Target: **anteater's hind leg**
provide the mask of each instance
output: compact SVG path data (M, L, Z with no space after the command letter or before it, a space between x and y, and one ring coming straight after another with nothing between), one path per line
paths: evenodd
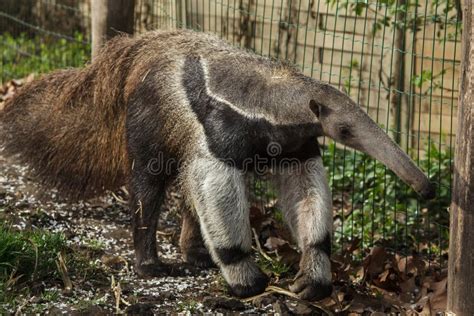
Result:
M304 299L320 299L330 295L332 291L330 258L332 226L332 210L331 195L321 157L316 157L296 166L289 167L279 171L277 175L277 181L280 193L279 200L286 220L302 252L302 257L300 263L300 269L294 283L290 289Z
M167 275L170 271L170 266L166 265L159 260L157 250L156 230L161 206L165 198L167 186L171 184L176 172L175 168L170 164L171 160L165 144L160 141L164 139L161 135L163 127L160 123L157 104L148 103L152 100L159 100L158 96L150 96L150 92L157 91L154 87L148 86L152 82L144 81L130 98L127 109L126 130L126 135L128 159L130 165L129 178L129 187L131 195L130 211L132 220L133 240L136 258L135 263L136 270L139 276L148 277Z
M180 246L184 261L198 267L207 268L215 265L204 243L199 225L198 220L186 204L183 205L182 216L183 217L180 239Z
M234 294L241 297L247 297L263 292L268 282L268 277L261 271L252 258L252 247L251 230L249 216L249 208L243 174L239 171L223 162L210 157L201 157L194 160L186 167L184 184L186 191L198 214L202 233L212 257L221 270L224 277Z
M159 175L154 175L148 170L146 162L136 158L133 163L133 167L130 182L130 189L132 197L130 207L133 231L133 240L136 257L136 262L135 267L139 276L146 277L161 276L167 274L170 270L158 259L157 248L156 233L160 207L165 197L165 191L166 179Z

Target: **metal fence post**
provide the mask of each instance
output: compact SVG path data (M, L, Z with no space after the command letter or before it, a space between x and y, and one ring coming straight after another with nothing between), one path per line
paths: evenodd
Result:
M474 109L473 105L474 97L473 75L474 61L474 31L473 27L474 7L472 1L464 1L463 24L463 39L461 79L458 110L458 124L456 141L454 177L453 183L451 211L448 283L448 311L460 316L474 316L474 180L474 128L473 123Z
M133 34L134 24L134 16L135 0L92 0L91 12L92 14L92 59L96 56L105 41L122 32Z

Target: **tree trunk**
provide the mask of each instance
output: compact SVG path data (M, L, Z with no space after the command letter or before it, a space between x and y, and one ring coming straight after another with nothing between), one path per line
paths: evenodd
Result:
M109 39L123 32L129 34L133 34L134 24L134 14L135 0L92 0L92 5L91 9L92 13L92 57L94 58L98 53L105 42Z
M473 105L473 76L474 59L472 43L474 43L474 33L472 21L474 16L474 4L470 1L464 1L461 78L458 112L458 125L457 129L451 211L449 259L448 286L448 311L460 316L474 316L474 135L473 118L474 114Z

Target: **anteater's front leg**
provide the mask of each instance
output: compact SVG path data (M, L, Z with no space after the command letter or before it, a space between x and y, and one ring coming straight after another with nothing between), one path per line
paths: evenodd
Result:
M280 203L286 220L302 252L302 257L300 263L300 269L293 284L290 289L304 299L320 299L330 295L332 290L330 260L332 225L332 208L331 195L321 157L316 157L301 163L301 166L294 166L278 171L277 182L280 194Z
M198 215L204 239L213 259L220 268L225 279L236 296L247 297L263 292L268 283L268 278L255 263L251 255L252 246L251 231L249 216L249 208L243 174L239 170L213 158L196 158L188 167L186 171L185 183L186 189Z

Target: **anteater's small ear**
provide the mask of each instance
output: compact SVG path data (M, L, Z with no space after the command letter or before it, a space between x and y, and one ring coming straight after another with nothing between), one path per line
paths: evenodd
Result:
M309 106L311 110L318 118L319 120L321 112L323 105L322 105L314 100L310 100L310 102Z

